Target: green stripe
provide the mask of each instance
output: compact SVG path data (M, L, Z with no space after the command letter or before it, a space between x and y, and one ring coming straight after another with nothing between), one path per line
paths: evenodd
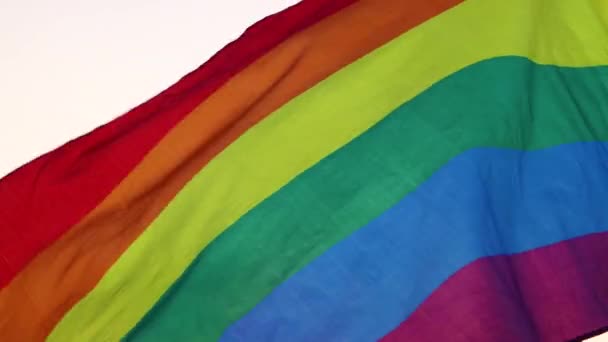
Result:
M468 149L481 146L535 149L571 142L608 139L608 68L600 67L579 69L537 65L524 58L506 57L486 61L467 68L445 79L400 108L370 130L308 170L240 219L201 253L182 279L172 288L129 336L130 340L216 340L225 328L248 311L282 281L339 241L383 212L416 187L450 159Z

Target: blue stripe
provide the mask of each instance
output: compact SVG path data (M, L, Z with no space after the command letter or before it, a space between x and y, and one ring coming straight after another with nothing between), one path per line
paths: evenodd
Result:
M491 148L473 149L453 159L413 192L378 218L333 247L278 287L247 315L227 329L222 341L370 341L382 337L412 313L441 283L461 268L481 257L517 253L576 237L608 229L608 143L573 143L530 152Z

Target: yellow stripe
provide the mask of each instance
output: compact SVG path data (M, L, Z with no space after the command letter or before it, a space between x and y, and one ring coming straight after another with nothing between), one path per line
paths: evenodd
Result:
M607 0L469 0L401 36L340 71L287 104L242 136L207 165L181 192L111 268L95 289L79 302L63 319L49 337L49 341L116 341L126 334L181 274L201 250L241 216L303 171L365 131L401 104L411 99L434 83L464 67L492 57L514 55L527 57L538 63L565 66L591 66L608 64Z

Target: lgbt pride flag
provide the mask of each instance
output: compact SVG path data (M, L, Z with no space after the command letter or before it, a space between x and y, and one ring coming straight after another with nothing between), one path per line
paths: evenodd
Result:
M259 22L198 69L156 97L115 120L23 166L0 181L0 341L8 341L320 341L563 341L608 328L608 0L307 0Z

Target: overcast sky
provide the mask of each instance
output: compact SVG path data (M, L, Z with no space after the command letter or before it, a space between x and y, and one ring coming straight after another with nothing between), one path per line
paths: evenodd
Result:
M228 43L238 37L247 27L266 16L297 2L296 0L223 0L219 1L197 0L113 0L93 1L71 0L0 0L0 177L39 155L48 151L107 122L158 93L201 64Z

